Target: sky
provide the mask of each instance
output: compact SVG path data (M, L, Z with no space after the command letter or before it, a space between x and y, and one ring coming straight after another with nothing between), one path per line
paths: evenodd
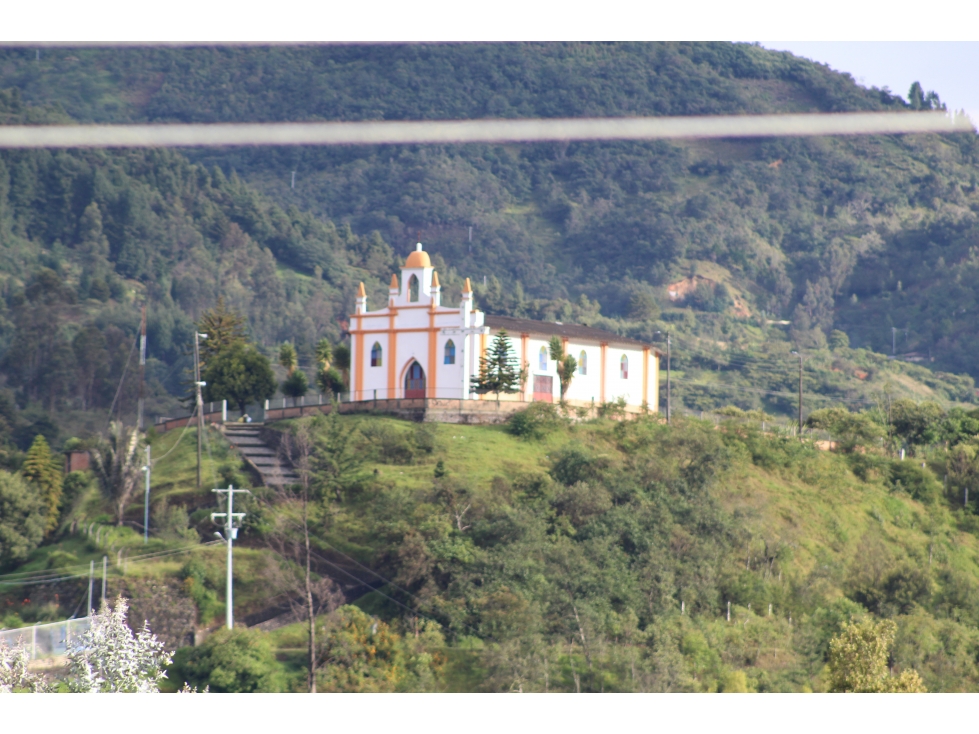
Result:
M826 64L838 71L850 73L857 82L865 86L888 87L891 91L905 98L913 82L919 80L925 91L935 90L951 110L965 110L974 122L979 122L979 42L958 41L946 42L838 41L760 41L761 45L768 49L789 51L796 55Z

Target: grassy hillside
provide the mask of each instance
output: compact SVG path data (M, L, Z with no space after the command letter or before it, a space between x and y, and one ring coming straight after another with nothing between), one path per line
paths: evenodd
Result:
M320 690L822 690L828 642L843 621L871 615L895 619L900 631L892 656L895 669L916 668L930 690L975 690L979 683L974 651L979 648L979 525L938 478L954 470L944 449L919 449L918 459L901 462L877 453L832 454L793 439L766 435L742 424L680 419L671 427L652 419L568 423L539 414L536 437L512 435L512 428L414 424L374 415L325 419L316 426L314 552L319 573L350 581L324 560L343 562L363 579L384 582L378 591L320 618L322 665ZM38 549L17 572L87 568L88 560L133 558L119 566L110 562L109 594L123 590L179 647L194 629L220 628L223 618L223 548L198 545L211 537L212 494L194 490L193 432L176 445L176 430L153 443L161 459L154 484L154 538L146 548L135 530L110 528L96 489L65 512L62 533ZM236 549L236 618L284 602L292 562L277 554L273 528L295 508L285 497L258 493ZM305 676L305 628L298 624L267 633L250 632L252 643L268 646L266 689L301 690ZM16 588L3 594L8 624L67 616L85 592L85 581L33 587L29 606ZM205 478L242 471L212 432ZM340 474L327 470L326 457L346 466ZM386 652L369 654L373 634ZM144 551L174 554L138 561Z

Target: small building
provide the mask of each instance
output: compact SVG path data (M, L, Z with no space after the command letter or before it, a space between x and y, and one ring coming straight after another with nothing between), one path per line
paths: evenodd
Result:
M571 405L588 406L624 399L628 411L658 410L659 352L649 344L591 327L487 315L475 308L470 280L466 279L459 307L442 306L440 283L429 256L419 243L406 260L400 276L392 275L387 304L378 310L369 311L364 286L360 285L349 329L351 340L350 399L355 402L400 399L495 400L495 396L479 396L471 392L472 377L479 373L479 364L493 337L503 329L509 334L514 359L526 369L527 378L516 394L499 396L501 400L523 402L538 401L557 402L561 395L555 362L550 357L548 344L553 336L560 337L566 354L574 356L579 365L565 397Z

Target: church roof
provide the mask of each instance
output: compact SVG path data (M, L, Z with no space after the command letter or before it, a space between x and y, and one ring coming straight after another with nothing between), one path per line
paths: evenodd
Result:
M571 339L605 342L611 344L643 348L651 345L641 341L618 335L614 333L600 329L576 324L563 324L502 316L487 315L484 318L484 324L493 329L505 329L512 335L523 333L540 335L565 337ZM655 347L654 351L659 352Z

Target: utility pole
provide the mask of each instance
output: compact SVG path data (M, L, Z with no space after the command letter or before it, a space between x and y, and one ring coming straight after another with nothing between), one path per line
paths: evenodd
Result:
M87 616L91 617L92 611L92 594L93 590L94 568L94 560L90 560L90 568L88 588L87 607Z
M799 360L798 405L798 428L800 441L802 440L803 422L803 357L800 351L799 356Z
M137 426L140 431L144 430L144 380L146 356L146 306L143 305L141 315L140 357L139 366L139 387L138 410L138 417Z
M101 603L104 607L106 600L106 593L107 571L107 556L103 555L102 574L101 597Z
M235 493L250 493L249 489L235 489L232 484L226 489L213 488L212 492L219 494L227 493L227 512L211 513L211 522L217 522L215 518L224 517L224 535L218 532L214 534L227 542L226 612L226 625L228 629L233 629L233 566L232 543L237 536L238 529L234 525L236 517L240 521L245 517L246 513L233 513L233 498Z
M144 513L144 545L148 543L148 537L150 498L151 468L151 448L148 444L146 447L146 462L142 469L145 473Z
M204 426L202 388L206 383L201 381L200 368L199 338L207 339L207 335L199 333L195 330L194 336L195 376L196 403L198 418L197 443L197 487L199 490L202 486L202 445Z
M667 418L668 424L671 424L671 335L669 331L667 333Z
M896 327L891 327L892 333L892 356L895 356L896 352L896 331L897 331Z

